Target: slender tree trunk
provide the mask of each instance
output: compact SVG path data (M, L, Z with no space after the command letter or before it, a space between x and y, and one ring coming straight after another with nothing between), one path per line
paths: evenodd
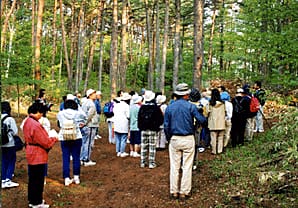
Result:
M37 11L36 4L36 0L32 0L32 7L31 5L32 10L31 19L32 19L31 28L31 36L32 54L32 78L34 81L35 77L35 48L34 48L36 44L36 31L35 27L36 15L36 9ZM38 96L36 87L37 87L34 83L33 87L36 93L34 98L33 96L33 101Z
M86 72L86 77L84 85L84 91L88 90L87 89L89 79L90 75L90 73L93 63L95 47L96 47L96 42L98 38L100 24L101 22L101 11L102 11L101 7L103 7L103 3L101 0L98 6L98 11L96 27L94 36L93 37L91 42L91 46L89 55L89 59Z
M147 35L147 39L149 51L148 52L149 58L148 75L148 88L152 90L153 90L154 86L153 85L153 56L152 58L153 53L152 40L151 34L150 17L149 12L148 0L145 0L146 16L146 21Z
M35 80L41 80L40 59L40 54L41 50L40 45L41 47L42 28L42 21L44 5L44 0L39 0L38 3L38 11L36 33L36 37L35 54ZM36 84L35 87L36 91L40 89L40 84Z
M53 29L52 27L53 33L52 32L53 38L52 54L51 67L51 79L53 80L55 79L55 75L56 63L55 65L56 53L57 49L56 45L57 33L56 22L57 8L58 4L57 0L54 0L54 4L53 17Z
M161 76L160 55L160 33L159 12L159 3L160 2L156 1L156 24L155 28L156 32L155 45L156 46L155 53L155 70L156 84L156 88L159 92L161 89Z
M175 88L178 83L179 63L180 43L180 32L181 24L180 26L181 18L181 0L175 0L175 20L175 32L174 37L175 35L174 48L174 54L173 77L173 81L172 86L174 90Z
M215 27L216 21L216 1L214 1L214 5L212 19L212 23L210 31L209 45L208 54L208 64L207 69L208 67L208 73L210 73L212 69L212 63L213 43L213 39Z
M165 0L165 17L164 22L165 20L164 27L164 35L163 39L162 54L161 74L160 77L160 89L163 94L164 94L165 79L166 65L167 51L168 43L168 39L169 21L169 1L167 0Z
M69 60L69 58L68 53L66 40L65 27L64 21L63 8L62 0L59 0L60 12L61 21L62 37L62 41L64 50L65 62L67 69L68 79L67 86L68 90L71 90L72 92L72 71L70 67Z
M204 4L204 0L195 0L194 3L194 60L193 81L193 87L199 89L200 91L201 87L202 76L203 58L204 51L203 42L203 24Z
M128 26L128 0L123 0L122 3L122 22L121 41L121 56L119 69L121 78L120 79L120 87L122 90L126 90L126 80L127 62L127 48L128 34L127 30Z
M110 82L111 96L114 97L116 96L116 92L117 88L116 84L117 70L118 51L118 31L117 27L118 21L118 0L113 0L113 12L112 31L111 43L110 56Z
M6 15L3 23L1 34L1 51L2 53L4 49L6 44L6 40L7 36L6 33L8 26L9 18L10 18L12 14L15 9L17 1L13 1L11 7L9 11ZM1 5L1 15L2 13L2 4ZM4 2L2 3L4 4L6 3Z
M105 17L104 19L105 13L105 2L104 0L102 6L101 10L102 8L101 14L102 12L101 25L100 41L99 56L99 61L98 78L98 89L101 90L102 86L102 78L103 64L103 60L104 38L105 22Z
M224 62L223 58L224 50L224 42L223 38L224 28L224 18L225 4L224 0L222 2L222 7L220 11L221 16L220 21L221 21L220 23L220 27L219 31L220 35L220 56L219 60L220 66L220 71L223 71L224 69Z
M85 0L84 0L82 5L81 5L78 17L78 26L79 24L78 34L77 39L78 37L77 46L77 62L76 67L77 77L76 77L78 84L79 87L80 83L81 79L82 81L83 69L83 62L84 54L85 36ZM83 92L85 93L86 91L85 86Z

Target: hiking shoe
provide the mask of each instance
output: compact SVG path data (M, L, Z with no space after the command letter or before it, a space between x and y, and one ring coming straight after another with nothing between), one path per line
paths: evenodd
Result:
M156 168L156 164L150 164L149 167L149 169L152 169Z
M135 152L134 151L133 157L140 157L141 155L139 153Z
M96 162L90 160L85 162L84 161L84 166L92 166L96 165Z
M70 186L68 185L72 184L73 180L68 177L66 178L65 178L64 182L65 186Z
M78 185L79 183L80 185L80 180L78 175L74 175L74 180L73 178L74 183Z
M180 194L179 196L179 200L184 201L190 198L192 196L185 194Z
M122 153L121 153L120 157L125 157L129 156L129 154L125 152L124 152Z
M7 188L11 188L20 186L19 185L19 184L14 182L10 180L7 180L5 183L4 187Z
M175 200L179 198L179 197L178 193L171 193L170 195L170 199Z

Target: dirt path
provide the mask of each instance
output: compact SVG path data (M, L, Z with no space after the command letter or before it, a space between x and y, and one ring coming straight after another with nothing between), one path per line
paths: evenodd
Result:
M124 158L116 157L115 146L108 143L107 138L107 127L106 123L101 123L101 132L102 139L96 141L92 157L97 163L94 167L81 167L81 184L68 187L63 186L62 169L62 160L60 144L56 144L49 154L49 162L47 183L45 186L44 197L47 203L54 207L75 208L77 207L116 208L173 207L187 207L191 208L206 207L213 207L218 203L215 201L222 201L222 197L217 195L217 181L213 178L209 168L206 168L206 160L211 160L214 156L211 155L209 151L199 154L199 159L202 165L198 170L193 172L193 193L191 198L184 202L169 199L169 158L167 150L157 152L156 159L158 167L154 169L142 168L139 167L139 158L128 157ZM20 208L27 207L27 165L24 151L17 153L17 161L14 181L21 183L18 188L2 190L2 207L9 208ZM55 121L54 119L50 121L54 125ZM22 120L23 119L18 119L18 123Z

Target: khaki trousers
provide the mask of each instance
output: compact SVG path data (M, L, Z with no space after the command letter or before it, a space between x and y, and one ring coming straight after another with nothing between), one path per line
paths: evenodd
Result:
M226 128L225 129L224 145L225 148L228 144L230 140L231 133L231 129L232 125L231 120L226 120L225 123Z
M212 152L213 154L222 153L223 151L224 142L224 138L225 130L212 130L211 132L210 130L211 142Z
M189 195L191 191L192 181L192 168L194 157L194 151L195 143L193 134L188 136L172 136L169 146L170 168L170 193L177 193ZM180 190L178 185L179 179L179 171L182 164L182 175L181 179Z

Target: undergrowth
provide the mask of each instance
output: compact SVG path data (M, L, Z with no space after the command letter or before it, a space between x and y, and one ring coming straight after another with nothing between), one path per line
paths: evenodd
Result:
M246 142L245 145L236 148L228 147L224 154L218 155L216 159L212 161L209 165L212 170L213 177L218 180L221 185L220 193L224 196L224 203L218 207L298 207L298 154L297 150L298 142L298 108L288 108L286 112L278 115L278 122L273 124L273 126L263 134L255 135L253 141Z

